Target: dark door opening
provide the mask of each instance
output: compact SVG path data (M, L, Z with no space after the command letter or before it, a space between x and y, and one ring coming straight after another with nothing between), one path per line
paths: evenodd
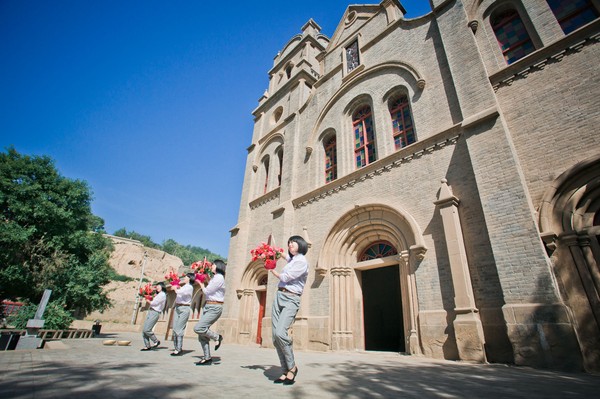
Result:
M362 271L363 310L364 314L365 350L405 352L405 345L400 287L399 266L392 266Z

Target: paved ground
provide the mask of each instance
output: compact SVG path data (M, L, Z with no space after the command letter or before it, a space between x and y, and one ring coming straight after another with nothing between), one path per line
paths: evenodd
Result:
M184 344L185 356L170 357L171 343L163 343L159 349L151 352L139 352L142 343L140 333L105 334L100 338L65 340L66 349L52 349L0 351L0 399L49 398L130 398L143 399L200 398L204 396L212 398L431 398L591 398L600 396L600 376L581 373L567 373L501 365L477 365L376 352L329 353L297 351L296 355L299 371L296 384L287 387L271 382L280 375L275 350L230 344L225 341L219 351L213 353L215 362L212 366L195 366L201 353L198 342L191 338L186 338ZM103 340L110 338L133 341L131 346L102 346Z

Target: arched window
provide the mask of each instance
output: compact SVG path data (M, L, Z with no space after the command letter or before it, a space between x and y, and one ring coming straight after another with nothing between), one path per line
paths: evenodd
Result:
M334 135L325 141L324 140L325 163L325 179L326 183L328 183L336 179L337 179L337 151L336 136Z
M294 65L290 64L286 67L285 72L288 79L291 77L291 73L293 68L293 66Z
M370 245L367 249L365 249L358 260L361 261L365 261L380 258L397 255L398 253L395 247L390 243L386 241L380 241Z
M591 0L547 0L549 6L553 12L564 33L567 34L592 21L599 16L598 10L594 7Z
M355 142L355 155L356 167L360 168L369 164L377 160L377 157L375 143L375 135L373 127L373 120L370 106L364 106L354 113L352 120Z
M283 149L281 148L277 151L277 155L279 163L278 183L278 186L281 186L282 179L283 159Z
M533 43L519 14L514 8L493 13L490 21L494 32L501 49L504 57L508 64L512 63L527 55L535 50Z
M263 163L264 170L265 174L263 194L267 193L268 188L269 172L269 158L268 156L264 158Z
M407 96L403 95L390 102L390 111L392 122L394 143L397 150L415 142L415 134L411 112Z

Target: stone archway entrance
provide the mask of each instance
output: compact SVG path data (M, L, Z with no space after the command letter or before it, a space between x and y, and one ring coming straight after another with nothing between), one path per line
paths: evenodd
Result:
M365 350L382 351L405 352L405 341L401 300L399 267L396 265L367 270L360 272L361 276L363 304L365 345Z
M266 269L257 262L249 265L243 275L241 283L243 288L237 290L238 297L240 298L240 309L238 321L238 342L244 344L255 343L262 344L262 329L266 306L266 288L268 277Z
M542 199L539 214L539 224L541 236L545 243L553 264L553 269L566 303L571 310L584 363L585 370L596 372L600 370L600 349L597 344L600 340L600 184L600 156L578 163L558 177L553 183Z
M317 264L317 270L323 275L330 271L330 305L331 349L336 350L349 350L358 349L400 351L412 354L421 354L417 322L418 308L415 273L426 250L416 224L410 216L384 205L370 205L355 208L340 218L326 239ZM375 248L377 253L382 243L393 248L393 253L384 252L365 258L364 254ZM380 294L385 286L385 295Z

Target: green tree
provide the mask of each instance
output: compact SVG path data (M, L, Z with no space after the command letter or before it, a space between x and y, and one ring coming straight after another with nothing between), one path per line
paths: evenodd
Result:
M152 241L150 236L140 234L134 231L127 231L126 228L121 228L114 232L113 236L116 236L135 240L140 241L143 245L147 247L160 249L160 245Z
M65 309L74 315L82 316L94 310L103 310L111 305L103 287L114 273L108 262L111 247L110 242L99 233L104 232L103 220L91 213L91 192L86 182L67 178L60 175L51 159L46 156L33 156L21 155L12 147L5 153L0 153L0 298L22 298L37 305L45 289L52 289L51 303L58 308Z

